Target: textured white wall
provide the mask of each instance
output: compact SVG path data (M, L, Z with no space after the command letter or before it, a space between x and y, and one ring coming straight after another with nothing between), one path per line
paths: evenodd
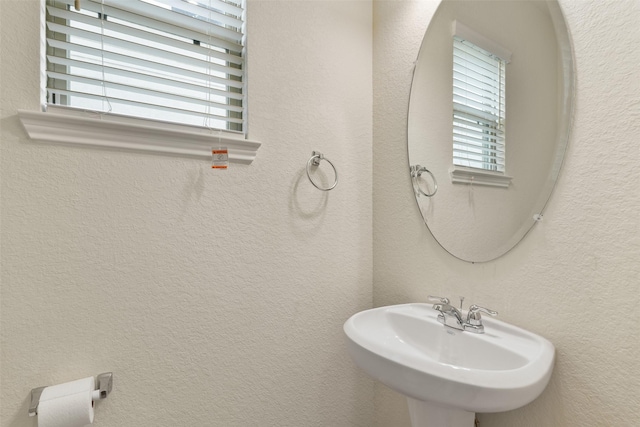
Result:
M27 413L30 388L110 371L115 372L115 389L110 398L96 406L96 426L362 426L372 426L373 383L347 359L341 324L353 313L372 306L372 199L371 194L372 134L372 6L370 2L249 1L250 137L264 142L253 165L216 173L205 162L169 157L35 144L28 140L15 114L18 108L38 110L39 2L35 0L1 1L1 239L1 426L10 427L36 426ZM312 150L322 150L340 171L340 183L335 190L324 194L309 184L303 170Z
M501 318L545 336L557 346L557 361L551 383L539 399L526 407L508 413L479 415L482 427L587 426L628 427L640 421L640 364L640 328L636 327L640 312L640 149L637 142L640 131L640 51L640 2L636 0L560 0L574 43L577 68L577 91L575 120L565 165L543 221L514 250L496 261L472 265L452 258L437 245L420 219L406 171L406 118L412 67L425 30L438 1L374 1L374 302L376 306L412 301L424 301L428 294L466 296L467 300L499 310ZM383 427L410 426L404 398L382 386L376 385L376 426Z

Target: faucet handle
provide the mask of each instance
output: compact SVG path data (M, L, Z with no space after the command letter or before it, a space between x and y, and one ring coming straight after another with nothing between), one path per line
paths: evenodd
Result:
M477 326L482 324L481 321L481 312L494 316L498 315L499 312L473 304L469 308L467 316L467 323Z
M436 303L449 304L450 302L451 301L447 298L439 297L430 295L426 297L428 302Z

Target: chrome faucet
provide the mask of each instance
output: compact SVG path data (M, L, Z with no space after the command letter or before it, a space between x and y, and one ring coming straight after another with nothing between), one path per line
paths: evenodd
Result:
M449 299L435 296L427 296L428 302L433 302L433 308L441 313L438 316L438 321L444 325L458 330L467 331L475 333L484 333L484 326L481 319L481 312L494 316L498 314L497 312L474 304L470 306L466 316L466 320L463 320L463 315L462 311L451 305Z
M437 299L440 302L436 302L433 306L434 309L440 311L441 314L438 316L438 320L442 323L447 326L453 327L457 329L464 329L464 322L462 317L462 313L455 307L451 305L448 298L442 298L429 296L429 299L432 301Z

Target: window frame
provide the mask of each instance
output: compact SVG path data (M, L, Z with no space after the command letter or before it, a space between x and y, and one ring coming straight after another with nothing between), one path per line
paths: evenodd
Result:
M46 105L46 0L40 0L40 30L41 78L40 87L42 111L18 110L18 116L30 138L37 142L103 147L120 150L170 155L207 160L211 160L211 148L225 147L229 150L229 163L252 164L262 143L248 138L248 120L245 116L245 132L237 132L151 119L108 113L93 113L69 107Z

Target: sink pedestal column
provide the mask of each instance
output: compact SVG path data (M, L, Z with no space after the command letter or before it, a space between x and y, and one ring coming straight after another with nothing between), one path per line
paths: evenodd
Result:
M436 405L434 403L422 401L407 397L412 427L474 427L475 413L453 408Z

